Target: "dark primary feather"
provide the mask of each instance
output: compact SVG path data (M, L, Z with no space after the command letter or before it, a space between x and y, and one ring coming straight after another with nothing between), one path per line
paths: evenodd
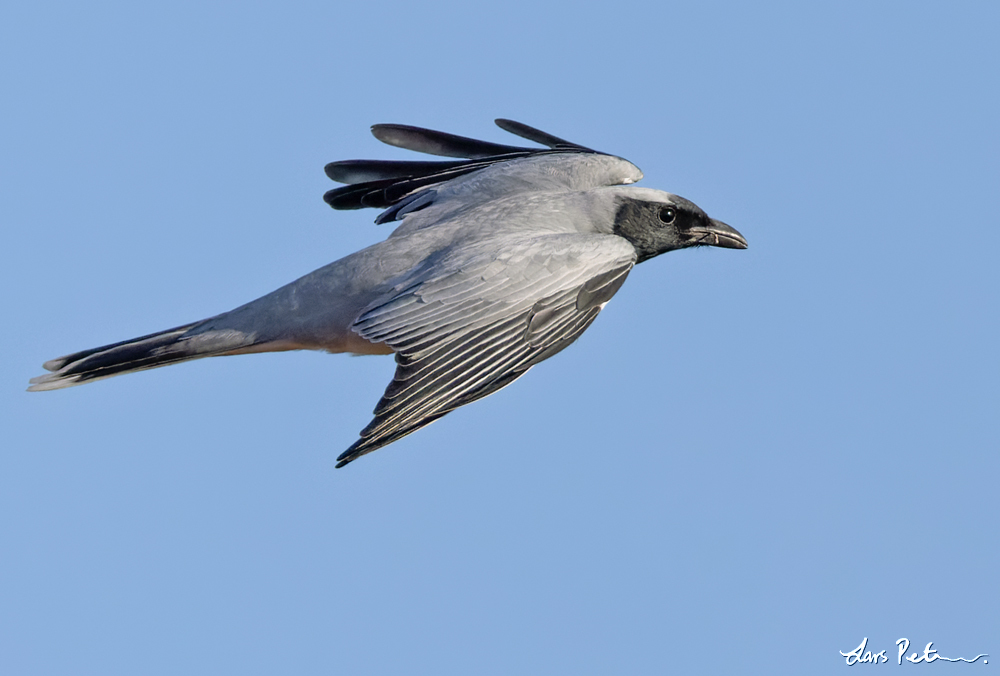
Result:
M396 124L375 124L371 129L373 135L379 140L390 145L422 153L441 156L474 159L478 159L529 150L528 148L493 143L433 130L413 126Z
M559 149L574 150L586 152L598 152L588 148L565 140L524 124L512 120L500 118L495 120L495 123L502 129L516 135L548 147L554 149Z
M429 175L466 165L466 161L421 161L347 160L332 162L326 165L325 172L330 179L339 183L351 185L387 179Z
M593 150L559 138L524 124L499 118L495 123L504 130L548 147L536 148L503 145L407 125L381 124L372 126L373 135L387 144L429 154L466 158L459 161L408 161L350 160L329 163L324 169L328 177L347 186L330 190L324 194L324 199L333 209L346 210L366 208L387 209L417 191L473 172L498 163L524 157L555 153L598 153ZM397 209L380 215L376 224L392 220L401 212Z

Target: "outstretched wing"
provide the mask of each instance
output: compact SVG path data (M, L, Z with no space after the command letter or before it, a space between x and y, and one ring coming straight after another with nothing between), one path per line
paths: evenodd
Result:
M516 380L534 365L564 349L581 335L624 281L635 262L635 249L623 239L607 235L561 234L506 243L496 254L476 256L449 268L452 272L429 279L418 279L398 290L392 297L367 309L356 321L352 329L368 340L387 343L396 353L397 371L374 412L374 420L360 433L360 439L339 457L338 467L394 441L426 425L458 407L489 395Z
M387 144L423 153L464 159L457 161L407 161L349 160L329 163L324 169L330 179L349 185L326 192L323 199L334 209L357 209L369 207L387 209L401 203L406 197L428 188L500 163L537 156L568 153L598 155L604 154L557 137L524 124L499 118L495 123L506 131L547 147L535 148L498 144L407 125L379 124L372 127L373 136ZM380 224L401 217L399 209L389 209L375 221ZM408 199L409 213L429 204L426 200L417 206Z

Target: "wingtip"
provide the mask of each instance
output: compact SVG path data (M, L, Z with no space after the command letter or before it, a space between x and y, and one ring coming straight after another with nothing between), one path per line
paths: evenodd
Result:
M357 459L359 457L365 453L358 453L358 447L362 444L363 440L359 439L337 457L337 463L334 468L338 469L341 468Z
M529 125L505 118L498 118L493 121L498 127L507 132L541 145L554 149L583 151L584 152L598 152L591 149L555 136Z
M337 462L334 469L339 469L349 464L361 456L357 455L351 455L352 451L349 449L337 457Z
M385 144L406 149L405 140L405 136L409 131L409 127L405 125L386 123L379 123L371 126L370 130L372 135L379 141Z
M533 131L539 131L527 125L508 118L495 118L494 121L495 125L504 131L525 138L529 138L523 135L522 131L526 130Z

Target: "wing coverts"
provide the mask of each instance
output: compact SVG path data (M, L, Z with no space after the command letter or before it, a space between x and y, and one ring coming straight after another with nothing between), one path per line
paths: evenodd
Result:
M491 258L471 262L461 270L440 278L420 281L400 290L393 298L366 311L356 320L354 330L369 340L387 343L396 353L397 371L374 412L375 418L360 434L360 439L338 458L341 466L426 425L450 411L492 393L513 382L534 365L564 349L580 336L625 280L635 261L634 249L623 240L609 236L558 235L526 241L509 248L496 266Z

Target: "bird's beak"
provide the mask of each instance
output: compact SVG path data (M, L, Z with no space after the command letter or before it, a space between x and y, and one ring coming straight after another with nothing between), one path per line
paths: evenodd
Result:
M685 234L693 238L697 244L726 248L741 249L746 249L748 244L744 237L734 228L718 220L710 219L708 226L695 226L687 230Z

